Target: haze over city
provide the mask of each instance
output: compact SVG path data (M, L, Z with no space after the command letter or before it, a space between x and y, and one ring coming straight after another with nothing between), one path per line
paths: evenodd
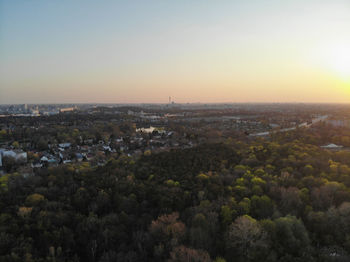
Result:
M320 1L217 1L8 1L0 0L0 104L21 103L166 103L170 95L177 103L198 102L336 102L347 103L350 99L350 2L346 0Z

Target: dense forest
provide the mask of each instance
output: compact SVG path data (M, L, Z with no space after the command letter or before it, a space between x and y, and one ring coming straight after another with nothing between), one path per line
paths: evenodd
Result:
M331 151L322 149L316 144L332 136L334 141L348 138L335 138L331 131L324 127L322 132L310 130L301 130L272 136L270 140L257 139L244 142L231 138L221 143L210 143L187 149L179 149L153 154L145 154L136 159L123 155L112 157L105 166L92 167L86 162L37 170L36 175L25 177L17 173L0 177L0 261L54 262L170 261L350 261L350 151Z

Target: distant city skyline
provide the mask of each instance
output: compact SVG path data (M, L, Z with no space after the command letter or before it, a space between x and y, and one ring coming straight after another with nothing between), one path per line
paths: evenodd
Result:
M0 104L73 103L169 103L169 96L175 103L226 103L259 102L350 103L350 0L279 1L275 0L251 1L116 1L71 1L65 0L57 1L10 1L0 0Z

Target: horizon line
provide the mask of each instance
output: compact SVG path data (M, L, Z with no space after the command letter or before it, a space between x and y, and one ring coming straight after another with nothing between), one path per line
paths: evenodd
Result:
M177 102L172 103L158 102L69 102L37 103L33 102L27 103L0 103L0 106L11 105L21 105L25 104L30 105L70 105L74 104L81 105L90 105L88 104L102 105L106 104L111 105L177 105L200 104L205 105L210 104L208 105L227 104L318 104L333 105L335 104L350 105L350 101L348 102L300 102L296 101L292 102L285 102L281 101L283 102L183 102L175 103Z

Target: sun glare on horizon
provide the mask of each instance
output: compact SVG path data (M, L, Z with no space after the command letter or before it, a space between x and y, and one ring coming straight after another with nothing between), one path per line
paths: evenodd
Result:
M344 45L339 45L334 47L333 47L328 56L327 61L331 70L339 77L343 80L348 81L350 81L350 46Z

